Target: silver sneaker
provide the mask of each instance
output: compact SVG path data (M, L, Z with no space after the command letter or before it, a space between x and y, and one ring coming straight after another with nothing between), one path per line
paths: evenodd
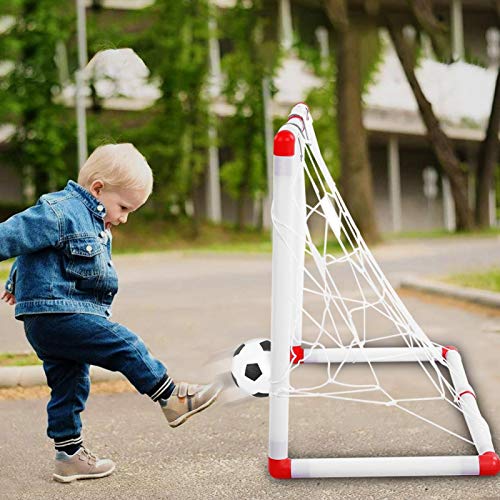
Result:
M177 384L172 394L166 402L160 401L163 412L168 422L171 427L177 427L186 421L190 416L203 410L212 404L216 399L222 388L220 384L201 385L191 384L184 382Z
M101 459L82 446L75 454L69 455L62 451L56 452L55 467L55 472L53 476L55 481L66 483L81 479L102 478L110 475L115 470L115 463L108 459Z

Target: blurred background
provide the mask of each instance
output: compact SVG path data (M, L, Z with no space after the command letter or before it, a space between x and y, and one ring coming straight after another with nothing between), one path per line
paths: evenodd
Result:
M295 103L305 100L310 106L322 152L361 231L370 243L397 235L427 235L477 231L497 232L500 200L499 139L500 104L498 70L500 58L499 2L492 0L70 0L0 0L0 221L36 201L41 194L63 188L69 178L76 179L79 166L96 146L110 142L133 142L150 162L156 177L155 193L125 232L117 231L116 246L119 250L175 248L193 244L246 244L269 250L270 204L273 136Z

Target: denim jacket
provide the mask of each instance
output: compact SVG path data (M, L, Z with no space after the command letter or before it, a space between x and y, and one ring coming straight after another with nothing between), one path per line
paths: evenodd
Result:
M15 316L19 319L28 314L59 313L84 313L110 317L112 301L118 290L118 279L111 258L111 232L104 229L105 207L83 187L70 180L63 191L43 195L36 205L11 217L0 225L0 261L14 257L18 257L13 266L5 288L16 296Z

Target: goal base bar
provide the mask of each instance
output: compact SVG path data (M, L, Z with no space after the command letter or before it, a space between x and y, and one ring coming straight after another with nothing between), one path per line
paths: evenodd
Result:
M414 457L377 457L343 458L275 459L269 458L268 466L270 475L277 479L347 477L401 477L424 476L459 476L470 475L495 476L500 470L500 460L497 454L492 451L479 456L448 456Z

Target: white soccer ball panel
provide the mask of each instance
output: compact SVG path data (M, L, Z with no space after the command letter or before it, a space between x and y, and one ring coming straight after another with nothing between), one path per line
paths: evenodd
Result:
M246 341L241 349L233 358L231 372L240 389L249 394L254 395L268 395L270 390L270 381L271 359L270 350L265 350L261 344L264 341L269 347L270 341L264 338L259 338Z

